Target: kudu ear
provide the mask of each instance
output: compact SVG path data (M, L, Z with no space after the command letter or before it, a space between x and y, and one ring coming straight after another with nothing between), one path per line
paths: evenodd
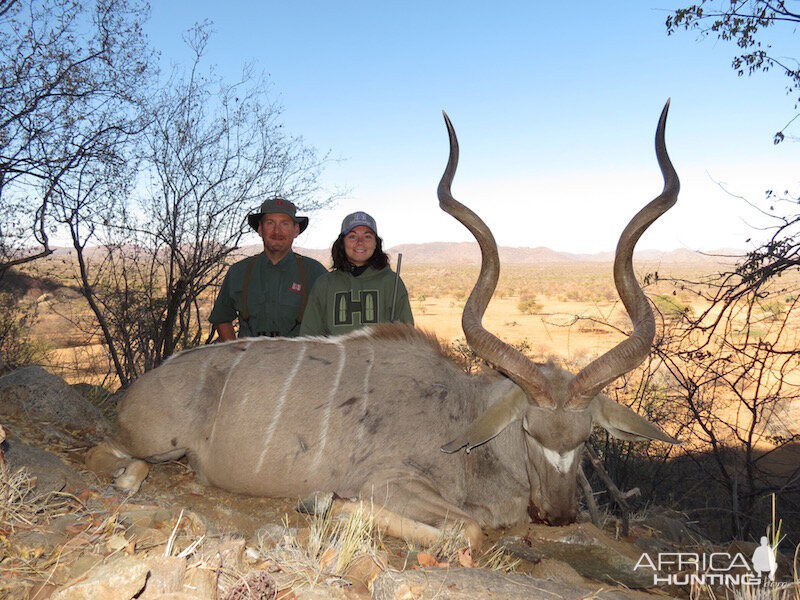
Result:
M656 440L672 444L682 444L679 440L670 436L636 412L598 393L591 402L590 407L594 423L599 424L609 432L613 437L628 441L639 441Z
M444 453L453 453L465 447L467 454L474 448L489 441L501 433L507 426L516 421L522 419L529 404L524 392L509 380L509 387L501 386L503 392L500 398L494 403L468 427L466 431L450 442L440 448Z

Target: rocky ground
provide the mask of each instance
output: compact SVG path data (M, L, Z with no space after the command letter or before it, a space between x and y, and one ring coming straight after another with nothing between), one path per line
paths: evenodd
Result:
M644 552L655 553L680 549L710 550L712 546L681 515L657 510L635 524L629 537L620 539L611 519L604 531L587 522L564 527L524 525L508 531L487 531L483 551L473 556L456 535L433 548L410 548L400 540L382 538L362 515L343 520L302 515L295 510L297 499L268 499L244 497L201 485L183 462L155 466L138 495L126 498L83 467L83 454L110 430L106 415L89 399L98 392L86 386L73 386L37 367L26 367L0 377L0 439L5 435L0 462L0 597L13 599L166 598L224 599L361 598L403 599L420 598L639 598L689 595L689 588L653 586L653 571L633 568ZM751 557L755 544L734 547ZM791 564L780 567L791 573Z

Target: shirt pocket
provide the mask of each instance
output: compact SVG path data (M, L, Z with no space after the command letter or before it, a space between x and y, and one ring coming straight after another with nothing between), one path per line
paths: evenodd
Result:
M278 302L285 316L295 317L300 308L302 300L302 293L298 291L294 291L287 289L282 289L278 295Z

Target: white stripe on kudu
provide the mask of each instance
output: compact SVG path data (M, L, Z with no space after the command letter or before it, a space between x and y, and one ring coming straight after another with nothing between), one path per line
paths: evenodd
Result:
M366 416L368 408L369 381L375 358L375 351L374 346L370 343L369 348L370 354L367 363L363 386L362 397L362 403L363 409L357 436L357 440L360 445L365 427Z
M307 344L299 344L299 352L296 361L289 375L286 379L277 404L276 409L269 427L267 428L267 432L263 444L263 448L257 465L255 471L258 472L262 469L265 458L267 454L272 437L277 429L277 425L282 413L282 410L284 405L293 381L298 372L306 351Z
M339 354L339 360L335 377L329 394L328 401L323 418L320 440L317 453L314 459L314 468L318 468L320 463L327 440L330 416L332 408L340 383L346 359L346 349L342 343L336 343Z
M213 421L211 433L209 439L209 447L213 448L214 438L216 429L217 421L222 403L228 384L235 369L246 353L250 345L249 341L244 349L243 349L232 363L227 373L226 378L221 391L216 412Z

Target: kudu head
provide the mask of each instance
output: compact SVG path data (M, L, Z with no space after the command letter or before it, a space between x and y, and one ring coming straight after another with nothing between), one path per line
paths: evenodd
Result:
M482 318L498 281L499 261L496 243L490 230L476 214L453 198L451 188L458 161L458 142L450 119L444 114L450 140L450 158L438 188L440 207L467 227L480 245L482 264L478 280L464 308L462 324L467 341L476 354L493 365L515 383L460 436L441 449L448 453L466 447L467 451L491 439L512 423L521 421L526 440L528 477L531 485L529 512L534 519L559 524L574 521L577 512L576 481L584 442L589 438L594 424L602 425L612 436L627 440L658 440L675 444L676 440L636 413L600 394L604 387L636 367L648 356L655 333L655 320L649 304L635 277L632 264L633 249L644 231L676 202L679 189L679 180L667 154L664 137L669 100L661 113L655 139L656 155L664 180L663 192L636 214L624 230L617 245L614 267L616 289L633 323L633 330L629 337L573 375L550 365L536 365L517 350L483 328Z

